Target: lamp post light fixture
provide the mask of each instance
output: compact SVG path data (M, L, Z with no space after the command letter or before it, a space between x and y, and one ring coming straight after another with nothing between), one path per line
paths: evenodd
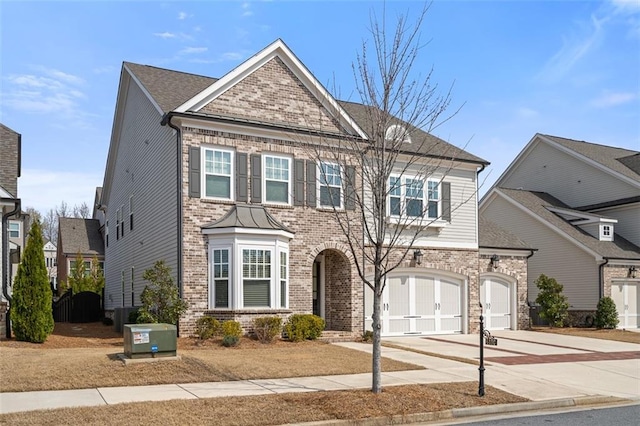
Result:
M416 249L413 254L413 258L416 264L417 265L421 265L423 256L423 254L420 249Z
M631 278L635 279L637 276L637 268L634 266L630 266L632 267L629 267L628 277Z
M490 259L491 268L494 270L496 269L500 260L500 258L497 254L493 254Z

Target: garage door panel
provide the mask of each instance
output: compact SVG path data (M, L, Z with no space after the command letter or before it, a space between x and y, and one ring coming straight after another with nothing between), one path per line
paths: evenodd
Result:
M459 317L455 317L451 318L441 318L441 329L442 331L451 332L461 332L461 318Z
M504 282L492 280L491 283L491 311L493 315L509 314L509 302L510 298L509 289L509 284Z
M434 282L433 278L419 277L415 277L415 310L416 315L435 315L435 303Z
M459 315L461 302L460 295L460 285L461 284L445 280L440 280L440 311L441 315Z
M424 332L435 332L436 330L435 318L419 318L421 319L416 319L416 329L421 331Z
M628 318L627 322L627 326L631 328L638 328L638 298L640 295L638 291L638 284L627 284L627 314Z
M389 319L389 332L395 334L402 334L407 332L410 328L410 319Z
M389 312L390 316L401 316L410 315L410 302L409 276L403 276L401 277L396 277L388 279L389 293Z

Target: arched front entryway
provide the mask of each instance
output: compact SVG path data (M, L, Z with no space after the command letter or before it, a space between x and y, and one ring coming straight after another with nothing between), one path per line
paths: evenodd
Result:
M485 329L492 330L517 329L518 312L517 305L517 288L515 279L506 275L494 273L481 274L480 299L482 304L485 323Z
M325 319L326 323L326 330L341 331L352 331L354 320L353 302L354 298L351 271L351 264L346 256L340 251L336 249L325 249L316 256L313 263L312 283L313 313Z

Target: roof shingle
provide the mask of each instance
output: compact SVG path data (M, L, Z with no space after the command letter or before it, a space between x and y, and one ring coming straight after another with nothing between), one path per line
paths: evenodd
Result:
M102 236L100 230L100 224L98 220L94 219L71 218L59 217L59 238L63 252L67 254L74 254L78 253L92 255L104 255L104 245Z

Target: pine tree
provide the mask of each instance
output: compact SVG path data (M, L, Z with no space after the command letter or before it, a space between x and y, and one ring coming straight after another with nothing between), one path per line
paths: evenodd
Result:
M48 279L43 247L44 247L40 222L36 219L31 227L21 263L20 263L14 283L11 312L12 325L17 340L38 343L43 343L52 332L54 328L54 323L52 309L52 294Z

